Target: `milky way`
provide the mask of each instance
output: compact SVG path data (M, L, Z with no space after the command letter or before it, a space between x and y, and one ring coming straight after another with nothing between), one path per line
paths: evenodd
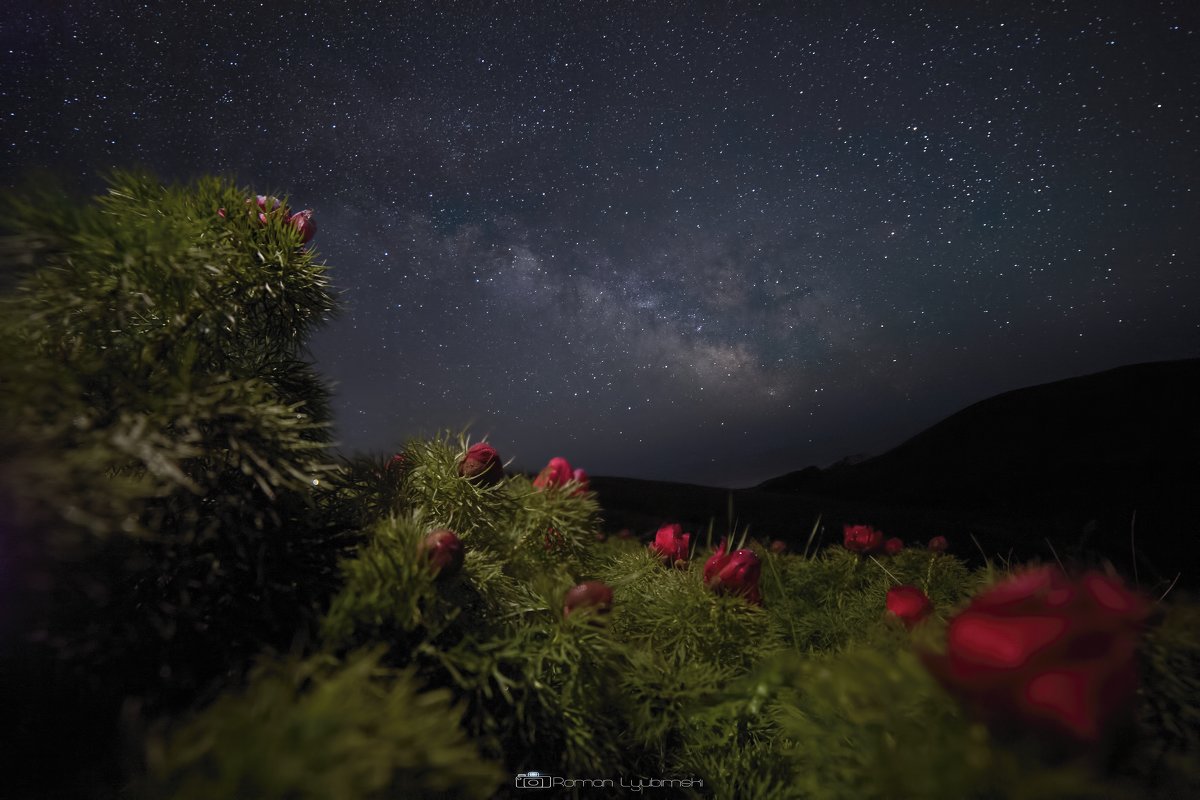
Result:
M216 172L316 211L318 251L329 264L344 307L312 345L319 366L336 385L337 435L346 450L391 452L410 436L466 427L527 469L560 454L592 472L736 485L858 452L880 452L963 405L1000 391L1128 363L1200 355L1200 197L1200 12L1196 3L914 3L736 4L717 12L688 3L89 3L21 1L0 24L4 63L1 180L9 187L38 167L92 191L105 169L143 165L170 181Z

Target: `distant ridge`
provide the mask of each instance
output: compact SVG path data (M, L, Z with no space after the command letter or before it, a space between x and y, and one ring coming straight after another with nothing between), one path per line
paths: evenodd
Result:
M646 538L661 522L678 521L699 532L711 524L717 538L731 527L749 530L764 542L778 537L802 549L816 520L821 519L816 544L839 542L843 523L870 523L910 543L920 543L937 534L948 535L953 553L976 562L981 556L1054 559L1094 565L1112 562L1128 576L1139 571L1143 585L1165 587L1179 573L1179 586L1200 590L1200 358L1133 365L1007 392L969 406L877 457L820 468L812 466L739 490L612 477L592 479L610 531L625 527Z
M866 497L878 500L961 505L1002 509L1039 509L1085 499L1136 502L1191 487L1200 496L1200 358L1133 365L1007 392L976 403L925 430L886 453L857 463L823 470L811 467L766 481L754 488L760 491Z

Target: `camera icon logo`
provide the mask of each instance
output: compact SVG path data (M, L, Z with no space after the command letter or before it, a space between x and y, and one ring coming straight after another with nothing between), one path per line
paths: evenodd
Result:
M515 788L528 789L547 789L552 788L552 777L536 771L524 773L520 773L516 776L515 783Z

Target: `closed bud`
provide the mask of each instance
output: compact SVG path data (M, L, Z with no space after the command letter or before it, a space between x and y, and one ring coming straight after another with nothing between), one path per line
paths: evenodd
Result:
M289 222L300 234L302 243L308 243L312 239L316 232L317 228L311 209L305 209L290 216Z
M481 485L489 486L497 483L504 477L503 466L497 452L491 445L484 442L480 442L470 447L458 464L458 475Z
M428 560L435 573L440 577L450 576L458 573L462 569L464 558L464 550L460 540L454 532L448 529L438 529L427 534L420 547L420 551Z
M611 610L613 602L613 593L611 588L601 581L587 581L573 587L564 594L563 609L564 617L570 615L573 611L588 608L598 613L606 613Z

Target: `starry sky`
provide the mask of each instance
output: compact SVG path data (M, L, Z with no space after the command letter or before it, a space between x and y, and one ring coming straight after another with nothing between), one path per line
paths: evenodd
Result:
M391 452L408 437L465 428L528 470L559 454L589 472L735 486L853 454L882 452L965 405L1002 391L1130 363L1200 355L1200 5L1191 0L980 2L637 3L253 2L160 3L8 0L0 28L0 185L15 186L32 169L51 170L69 184L99 191L104 170L142 165L170 181L216 172L316 211L318 254L330 265L343 310L312 343L312 355L336 388L337 437L345 451Z

